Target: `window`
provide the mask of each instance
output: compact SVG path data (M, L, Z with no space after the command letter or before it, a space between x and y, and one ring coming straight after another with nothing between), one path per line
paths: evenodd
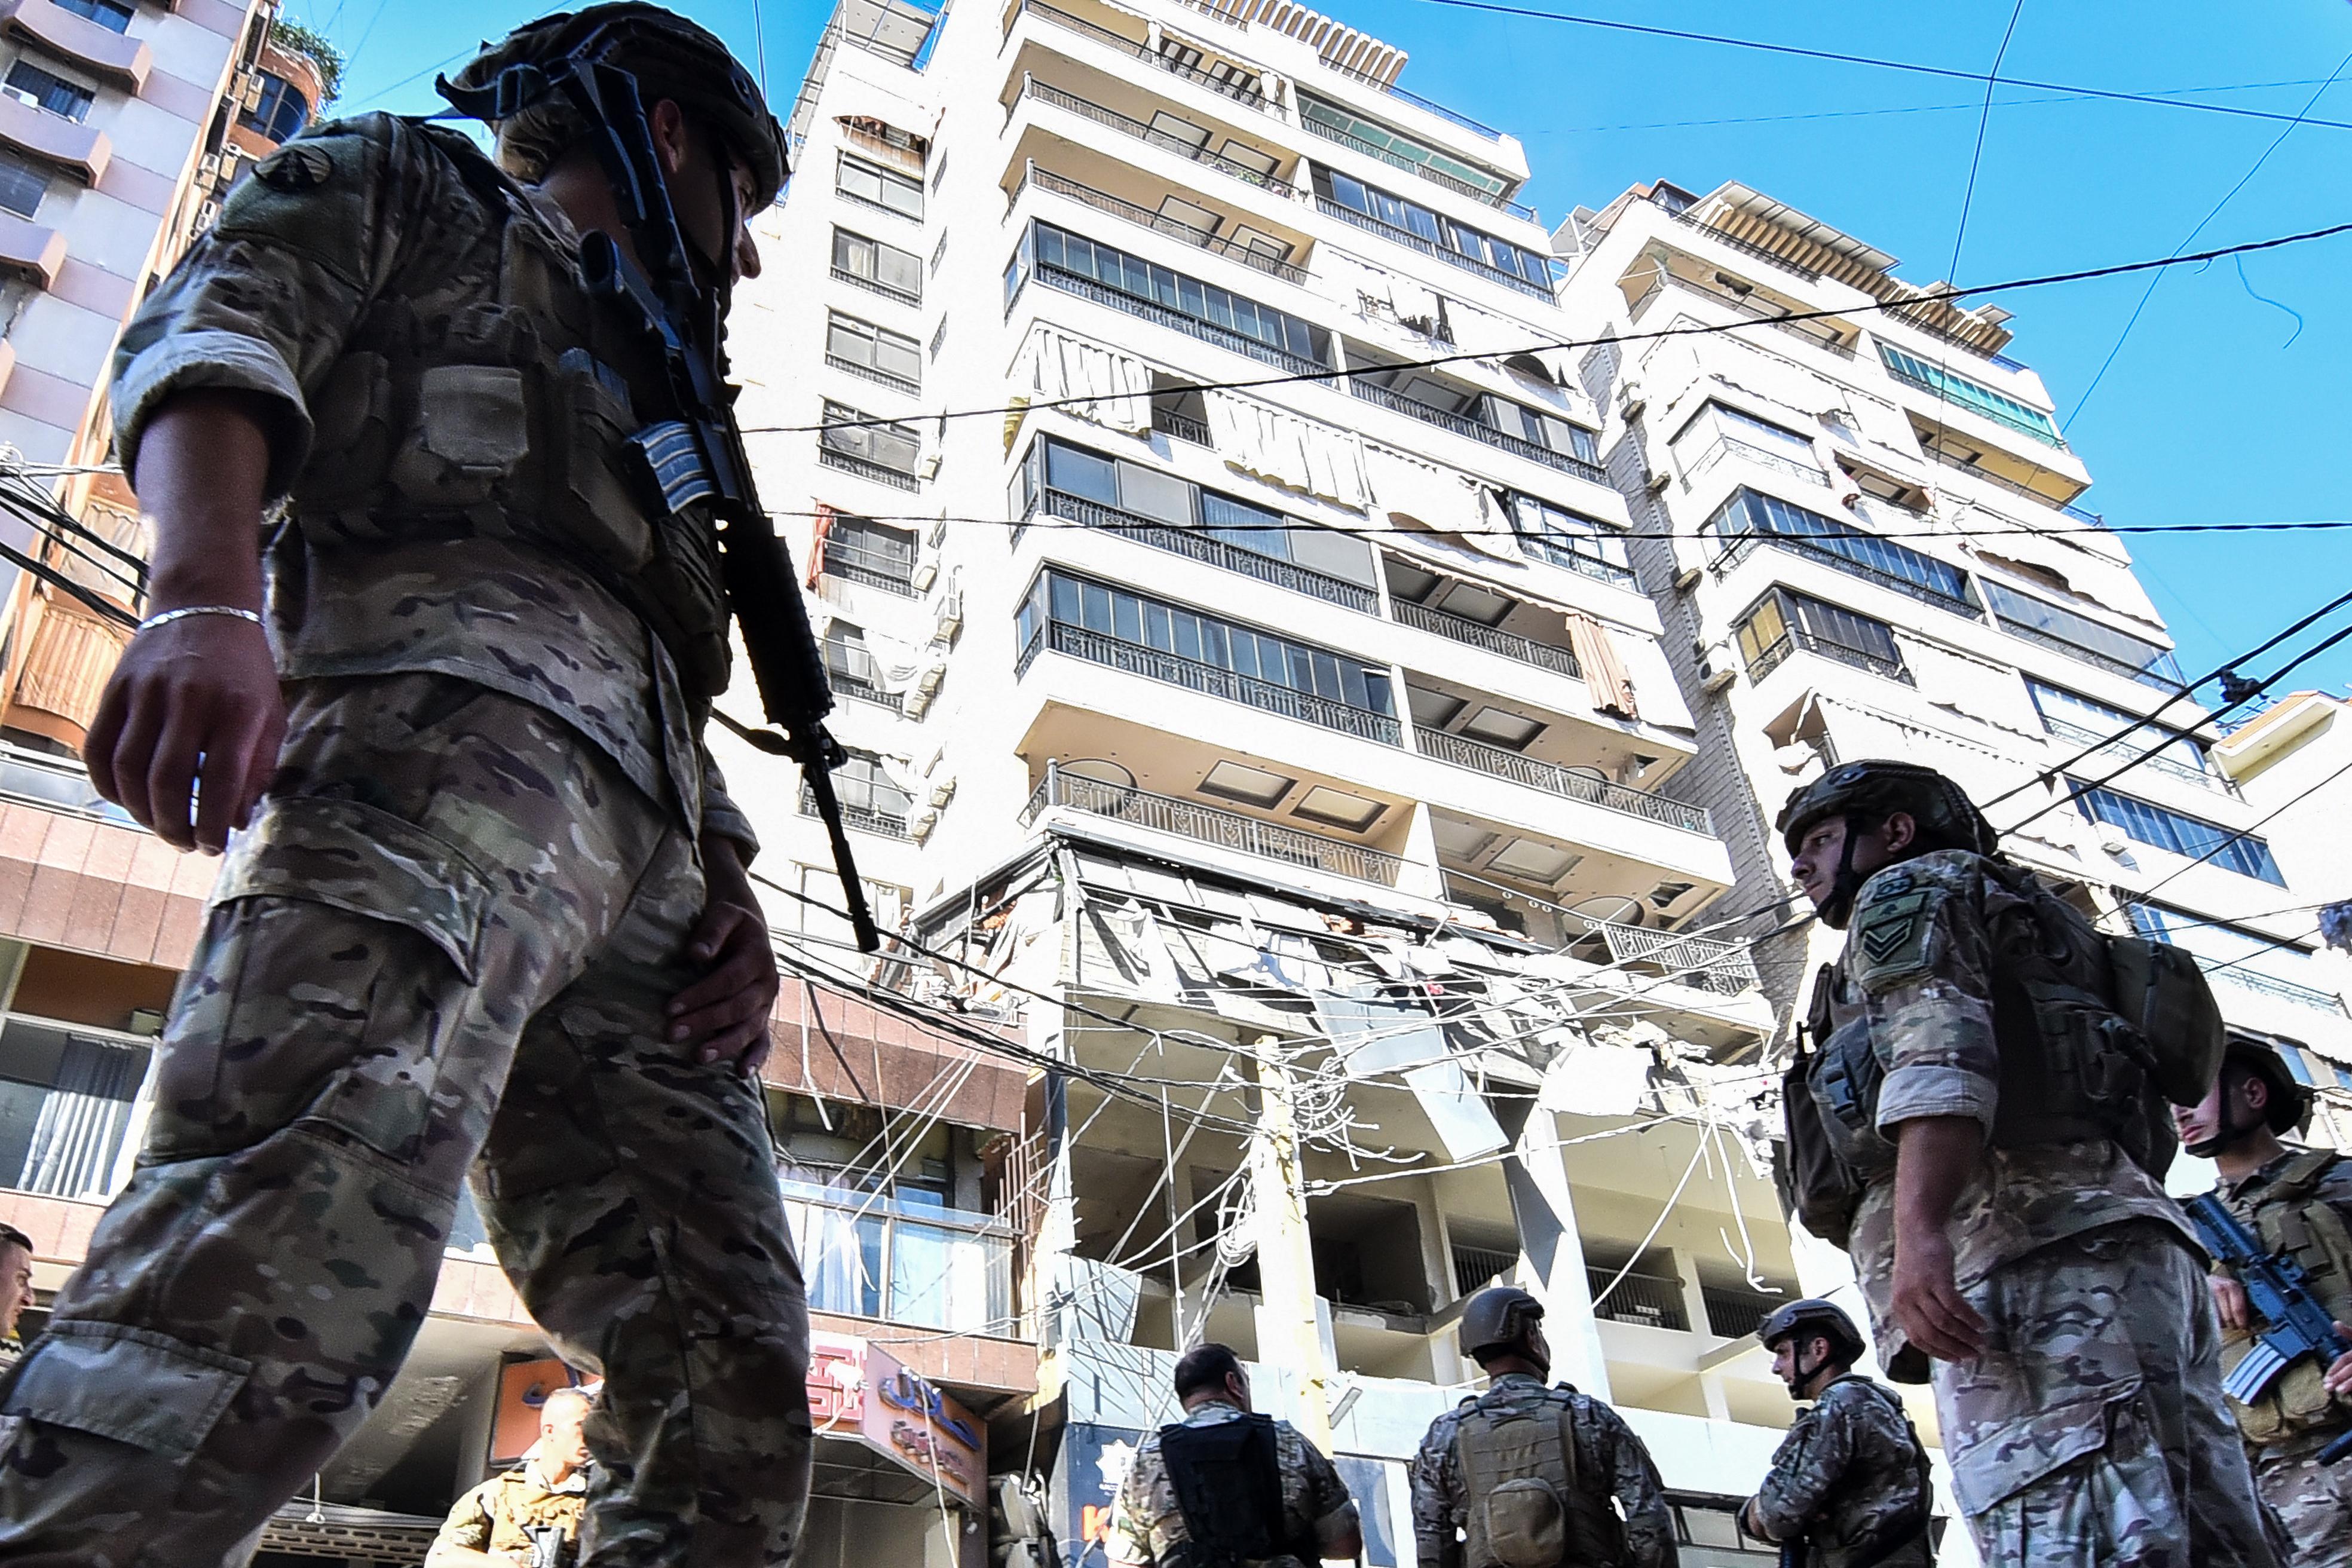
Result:
M880 827L887 824L902 831L912 806L912 794L891 778L877 754L851 749L845 763L832 773L835 792L852 826Z
M1464 259L1477 268L1498 271L1527 285L1545 298L1551 297L1552 277L1549 259L1538 253L1474 229L1425 207L1318 163L1313 171L1317 195L1327 204L1364 216L1402 241L1446 259Z
M924 188L920 182L846 153L837 154L836 190L852 200L919 223L923 216Z
M35 165L11 153L0 153L0 208L28 220L36 216L49 185L49 174Z
M239 125L278 143L286 142L300 132L311 113L310 106L290 82L267 71L262 71L263 89L255 108L239 113Z
M1500 198L1508 191L1510 182L1495 173L1454 158L1379 122L1364 119L1342 106L1302 92L1297 96L1300 112L1307 129L1328 135L1387 163L1416 173L1433 174L1443 183L1465 187L1485 197Z
M2284 881L2266 841L2105 787L2082 789L2076 802L2092 820L2117 827L2137 842L2284 887Z
M824 637L824 656L826 671L835 689L856 696L871 696L883 692L876 658L866 644L862 627L836 618L827 626Z
M118 33L127 33L133 13L131 7L119 0L54 0L58 8L94 22Z
M2063 448L2066 444L2049 414L1947 369L1923 361L1881 340L1879 345L1882 360L1895 378L2027 435L2045 444Z
M149 1044L79 1029L68 1023L12 1016L0 1027L0 1186L69 1198L100 1199L111 1193L113 1169L131 1121L134 1099L147 1070Z
M929 271L935 275L944 256L950 236L944 230L940 235L928 263Z
M830 313L826 354L829 364L910 393L920 392L921 352L915 339L835 311Z
M1728 568L1765 541L1820 560L1831 566L1972 618L1981 618L1967 574L1952 564L1771 496L1743 488L1736 491L1704 526L1724 544L1717 564Z
M11 65L5 78L5 87L20 96L28 96L42 109L78 122L85 120L95 100L95 91L43 68L22 58Z
M1907 681L1909 677L1889 625L1807 595L1776 588L1757 604L1740 622L1736 637L1751 679L1759 682L1792 652L1801 649L1889 678Z
M2028 688L2038 712L2049 731L2073 743L2084 744L2107 738L2140 722L2141 716L2028 677ZM2173 764L2169 771L2188 772L2201 780L2210 778L2202 744L2186 737L2174 740L2155 750L2149 761L2157 765ZM2166 727L2160 719L2134 731L2117 744L2134 753L2149 752L2166 734Z
M2002 629L2072 654L2155 686L2168 689L2182 684L2180 671L2169 650L2090 618L2019 592L1988 576L1981 581L1986 601Z
M927 357L935 362L942 347L948 328L948 318L943 314L937 325L927 347Z
M1523 549L1548 562L1600 580L1631 587L1637 582L1628 562L1626 545L1616 528L1529 496L1514 493L1507 499L1515 531Z
M824 540L822 561L824 572L898 593L902 596L914 597L913 578L917 550L916 534L855 516L836 515Z
M1030 239L1038 268L1080 277L1101 287L1251 340L1290 357L1326 366L1331 362L1329 331L1295 316L1042 222L1034 224ZM1008 290L1018 290L1018 276L1008 278Z
M943 179L948 164L948 153L943 150L940 157L936 163L931 170L929 177L929 187L935 193Z
M1549 450L1577 458L1586 464L1598 464L1597 445L1591 431L1561 417L1488 394L1483 399L1484 424Z
M920 304L922 279L919 260L914 254L836 226L834 232L833 268L835 275L909 304Z
M823 405L823 419L827 427L820 432L819 461L911 489L920 448L920 438L913 427L898 422L869 422L869 416L854 408L828 400Z

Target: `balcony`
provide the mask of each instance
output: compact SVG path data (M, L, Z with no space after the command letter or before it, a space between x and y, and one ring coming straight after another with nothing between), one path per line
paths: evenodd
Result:
M1858 559L1805 536L1751 532L1729 544L1712 564L1717 575L1727 574L1759 549L1768 547L1811 560L1939 609L1977 621L1984 620L1983 612L1974 603L1945 593L1893 571ZM1852 537L1876 544L1874 537L1856 531ZM1891 551L1901 547L1882 546Z
M37 805L47 809L126 826L138 826L127 812L98 795L82 765L72 760L0 742L0 799Z
M1402 724L1395 716L1363 709L1055 620L1046 624L1021 653L1015 675L1024 674L1039 652L1051 651L1381 744L1402 746Z
M1042 261L1035 264L1033 274L1041 284L1175 330L1187 335L1288 372L1305 374L1328 374L1331 367L1274 347L1244 334L1120 290L1108 288L1092 279Z
M1424 180L1530 222L1538 221L1534 209L1379 145L1309 114L1302 114L1299 124L1309 132Z
M1685 211L1671 214L1678 222L1705 235L1711 240L1790 274L1809 283L1817 281L1821 275L1818 271L1757 243L1734 235L1693 217Z
M828 688L835 695L866 702L899 713L904 712L904 695L881 687L867 677L828 665L826 673Z
M2096 528L2105 528L2103 514L2069 503L2063 503L2043 493L2006 477L1955 457L1932 442L1922 442L1928 456L1943 465L2043 506L2050 507L2076 521Z
M1027 826L1049 807L1067 807L1223 848L1391 888L1396 887L1404 861L1398 856L1251 817L1230 810L1066 773L1049 764L1047 775L1024 807L1021 821Z
M1360 212L1319 194L1316 204L1324 214L1356 227L1408 247L1523 294L1550 303L1558 303L1551 289L1441 245L1416 233Z
M919 380L900 376L872 365L829 352L825 356L825 363L830 367L856 377L912 395L919 395L922 388Z
M785 1215L805 1279L812 1310L958 1333L1011 1336L1019 1332L1013 1302L1013 1231L1000 1222L950 1208L921 1206L879 1194L858 1194L788 1179L781 1182Z
M900 814L856 805L845 798L840 801L842 819L846 826L880 837L905 840L912 837L907 817ZM814 792L804 784L800 794L800 815L814 818L819 815Z
M1619 1278L1614 1270L1588 1267L1588 1287L1595 1299L1594 1316L1613 1321L1682 1331L1688 1329L1687 1315L1679 1279L1629 1272Z
M1661 979L1725 996L1738 996L1759 988L1760 981L1749 946L1743 942L1681 933L1612 921L1592 921L1592 925L1604 941L1612 963L1622 966L1638 963L1655 967Z
M1372 588L1230 543L1196 528L1173 525L1055 489L1041 489L1035 510L1055 518L1116 533L1155 548L1367 614L1377 614L1377 596Z
M1303 287L1308 281L1307 270L1255 247L1174 220L1154 211L1032 164L1008 200L1017 203L1024 191L1033 187L1071 199L1094 209L1192 246L1231 258L1255 270Z
M21 0L5 20L6 30L79 64L135 94L142 89L152 68L152 48L144 39L131 37L63 9L52 0Z
M1008 29L1024 15L1034 15L1126 55L1193 82L1229 100L1278 119L1278 112L1250 81L1222 78L1196 65L1151 49L1147 45L1038 0L1024 0L1007 21ZM1163 36L1183 47L1192 47L1192 41L1171 30ZM1198 54L1213 57L1218 52L1200 45Z
M2199 961L2210 978L2342 1018L2347 1015L2342 1000L2335 994L2249 971L2241 963L2209 963Z
M1574 679L1583 679L1572 651L1543 644L1473 620L1405 600L1392 600L1392 610L1398 622Z
M1151 428L1174 439L1206 447L1213 447L1212 432L1206 422L1174 409L1155 405L1152 410Z
M1416 726L1416 748L1430 757L1571 799L1685 831L1713 837L1711 819L1704 808L1660 796L1454 733ZM1673 941L1672 933L1658 933Z
M1899 656L1889 656L1838 644L1794 626L1759 650L1748 661L1750 682L1760 683L1791 655L1800 651L1813 654L1883 678L1906 684L1916 684Z
M836 265L831 268L834 279L866 290L899 303L919 307L922 304L919 292L905 290Z
M1715 466L1727 460L1742 462L1766 469L1795 482L1824 488L1831 482L1818 465L1801 462L1790 456L1728 436L1722 436L1713 442L1684 468L1681 478L1682 489L1688 490Z
M2044 727L2053 738L2074 749L2094 748L2090 764L2103 772L2116 765L2143 766L2220 792L2229 793L2227 782L2211 772L2170 754L2168 739L2157 750L2163 731L2155 725L2118 742L2110 736L2060 719L2044 716Z
M111 157L109 137L101 131L21 100L11 94L0 94L0 142L31 157L60 167L86 184L94 185L102 176Z
M1118 111L1030 78L1024 79L1022 96L1056 107L1113 131L1258 188L1285 201L1295 199L1296 192L1287 183L1161 131Z
M1990 388L1924 362L1882 341L1879 353L1890 375L1897 382L2064 452L2070 448L2047 414Z
M912 492L919 487L915 475L866 458L845 451L821 441L818 453L819 465L838 469L893 488Z
M34 223L0 210L0 271L13 272L30 279L45 290L52 287L67 256L67 240L60 230Z
M1597 465L1570 454L1559 452L1461 415L1426 404L1352 374L1348 383L1355 396L1407 416L1596 484L1608 484L1606 473Z
M1500 142L1503 132L1373 75L1354 69L1328 59L1321 62L1324 68L1343 78L1370 87L1386 95L1414 105L1487 141Z

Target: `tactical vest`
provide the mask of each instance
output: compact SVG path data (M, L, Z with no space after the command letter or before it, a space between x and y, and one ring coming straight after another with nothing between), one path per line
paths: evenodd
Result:
M2000 1059L1998 1105L1990 1142L1999 1147L2110 1140L2160 1181L2179 1144L2158 1080L2158 1059L2144 1033L2118 1011L2114 947L2122 946L2023 869L1986 859L1981 870L2025 901L1997 915L1990 933L1993 1022ZM1875 1044L1866 1006L1839 999L1840 971L1825 965L1816 979L1806 1032L1807 1044L1789 1068L1782 1089L1789 1145L1776 1173L1790 1207L1813 1233L1844 1247L1863 1193L1895 1171L1895 1145L1876 1130L1876 1112L1887 1064ZM2134 943L2135 958L2153 944Z
M416 126L449 160L477 199L477 212L444 214L436 237L455 273L441 290L385 291L370 305L312 405L316 443L289 498L291 522L321 547L481 534L527 539L583 563L655 629L673 654L688 693L700 704L726 688L730 663L728 613L714 522L700 506L672 513L662 502L649 466L628 437L673 413L656 354L620 313L593 299L563 242L522 194L468 139L440 127ZM495 253L495 277L467 275Z
M1310 1537L1294 1540L1286 1535L1276 1430L1272 1417L1252 1413L1235 1420L1197 1426L1178 1424L1160 1428L1159 1451L1186 1528L1187 1539L1172 1546L1166 1559L1167 1568L1241 1568L1242 1564L1287 1557L1310 1564L1319 1559L1318 1544Z
M1624 1524L1608 1504L1612 1478L1583 1478L1572 1426L1574 1395L1563 1386L1526 1409L1497 1402L1494 1394L1464 1400L1453 1443L1466 1494L1465 1568L1612 1568L1624 1559Z
M1803 1568L1933 1568L1934 1557L1930 1531L1933 1502L1931 1463L1900 1398L1890 1388L1851 1373L1840 1381L1856 1381L1889 1405L1903 1422L1912 1446L1914 1477L1918 1504L1916 1520L1905 1520L1876 1536L1832 1545L1808 1536Z
M2312 1291L2337 1321L2352 1323L2352 1237L2336 1207L2318 1196L2321 1181L2342 1156L2332 1151L2313 1151L2295 1154L2262 1195L2254 1210L2252 1226L2264 1250L2292 1257L2305 1269ZM2258 1447L2278 1445L2352 1426L2352 1412L2331 1397L2324 1384L2325 1363L2306 1356L2280 1375L2263 1397L2251 1405L2230 1401L2244 1437ZM2225 1376L2254 1347L2252 1338L2233 1333L2221 1351Z

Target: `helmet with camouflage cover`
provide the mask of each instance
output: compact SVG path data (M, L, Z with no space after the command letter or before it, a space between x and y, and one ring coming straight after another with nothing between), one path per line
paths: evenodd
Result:
M514 108L501 109L493 120L499 163L518 179L535 181L588 131L580 112L562 95L543 89L561 64L583 58L611 64L634 75L646 105L670 99L709 125L754 177L761 209L772 203L789 172L786 136L752 77L714 34L658 5L622 0L548 16L525 25L481 53L446 85L463 94L495 89Z
M1887 759L1867 759L1838 764L1796 792L1782 808L1776 825L1790 855L1798 854L1807 836L1824 821L1842 816L1850 826L1834 890L1817 911L1827 923L1842 927L1862 883L1851 865L1857 832L1874 827L1896 813L1909 815L1916 824L1918 852L1956 847L1989 857L1998 853L1998 834L1956 783L1932 767Z
M2232 1030L2228 1037L2223 1058L2222 1080L2227 1084L2229 1069L2234 1068L2262 1078L2269 1092L2260 1122L2279 1136L2298 1133L2307 1127L2315 1098L2313 1090L2294 1078L2276 1043L2265 1037ZM2221 1120L2212 1135L2184 1146L2187 1153L2206 1158L2256 1130L2253 1125L2236 1125L2231 1104L2225 1096L2221 1108Z
M1517 1287L1499 1286L1482 1290L1466 1304L1459 1326L1459 1344L1463 1352L1475 1360L1518 1347L1523 1337L1544 1317L1545 1308L1537 1297Z

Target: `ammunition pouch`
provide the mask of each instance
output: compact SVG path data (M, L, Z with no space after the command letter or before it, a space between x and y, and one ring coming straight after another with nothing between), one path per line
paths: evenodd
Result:
M1465 1561L1468 1568L1608 1568L1623 1561L1625 1540L1622 1522L1605 1500L1613 1479L1583 1478L1573 1434L1573 1400L1557 1392L1533 1408L1514 1408L1493 1402L1493 1395L1467 1402L1454 1438L1466 1498Z

